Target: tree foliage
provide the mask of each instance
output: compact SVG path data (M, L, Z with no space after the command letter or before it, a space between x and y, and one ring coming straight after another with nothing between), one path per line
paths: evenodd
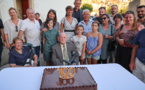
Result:
M111 14L111 6L109 6L106 11L108 13L106 14Z
M124 7L126 8L123 8L119 11L117 12L121 14L126 13L127 10L128 12L128 7ZM108 13L106 14L111 14L111 7L112 6L108 7L106 11Z
M91 13L93 10L93 6L91 4L85 3L87 4L83 4L81 8L82 10L86 9L90 10Z
M126 13L127 10L128 12L128 7L122 9L118 12L122 14L125 13Z

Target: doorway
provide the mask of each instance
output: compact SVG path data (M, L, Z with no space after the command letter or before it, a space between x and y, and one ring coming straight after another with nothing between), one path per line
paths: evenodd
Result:
M27 18L26 11L29 7L29 0L16 0L16 5L18 14L18 18L22 19L26 19Z

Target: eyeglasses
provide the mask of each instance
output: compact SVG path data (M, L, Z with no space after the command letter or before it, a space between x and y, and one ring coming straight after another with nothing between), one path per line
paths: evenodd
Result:
M105 17L100 19L103 20L104 18L104 20L108 18Z
M15 26L16 30L16 32L18 32L18 28L19 27Z

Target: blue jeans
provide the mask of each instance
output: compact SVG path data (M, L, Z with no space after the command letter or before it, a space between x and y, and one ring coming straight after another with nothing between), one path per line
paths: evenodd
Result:
M35 46L37 47L33 47L34 51L34 52L38 57L38 61L37 66L40 66L39 54L40 52L40 46Z
M1 57L3 49L3 46L1 46L0 49L0 66L1 64Z

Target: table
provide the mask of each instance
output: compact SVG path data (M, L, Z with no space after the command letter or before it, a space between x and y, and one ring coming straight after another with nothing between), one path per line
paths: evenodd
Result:
M94 65L80 65L76 67L83 67L83 66L87 67L97 84L98 90L145 90L145 84L142 82L137 78L118 64L98 64ZM6 68L0 71L0 90L39 90L41 84L42 76L44 68L56 68L61 66L42 66L40 67L31 67L13 68ZM73 67L75 66L70 66Z

